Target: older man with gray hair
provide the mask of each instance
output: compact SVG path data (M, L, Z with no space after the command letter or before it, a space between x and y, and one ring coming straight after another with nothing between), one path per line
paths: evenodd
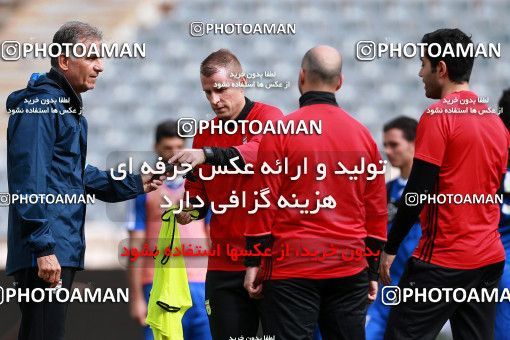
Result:
M11 115L9 119L7 135L7 164L9 193L41 197L75 197L75 200L63 200L28 202L19 201L9 206L7 274L14 276L16 286L24 291L38 288L46 293L43 302L24 301L20 303L22 317L18 339L63 339L66 316L67 303L58 302L49 288L60 286L70 290L76 271L84 268L85 242L84 238L85 202L81 197L92 194L102 201L113 202L127 200L154 189L161 184L164 176L153 180L150 175L128 175L122 180L117 180L110 174L86 163L87 137L87 120L82 114L82 99L80 93L93 89L98 76L103 70L102 60L96 55L78 56L62 54L51 59L52 70L45 74L33 74L26 88L14 92L8 97L6 106ZM81 22L67 22L54 34L53 43L61 45L81 43L86 50L92 45L101 43L102 35L98 29Z

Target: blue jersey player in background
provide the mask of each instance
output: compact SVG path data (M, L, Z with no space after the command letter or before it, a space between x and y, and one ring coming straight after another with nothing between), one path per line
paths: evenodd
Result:
M150 244L150 250L158 239L161 226L161 215L164 210L161 206L163 196L173 202L178 202L184 196L184 180L181 176L173 180L168 180L157 190L149 194L138 196L132 203L128 219L129 241L129 248L142 249L144 245ZM187 275L193 306L186 311L182 320L184 340L212 340L205 304L205 280L207 268L207 258L185 256L185 262ZM130 315L143 329L143 340L154 340L152 329L145 323L147 315L147 306L153 282L154 266L152 257L138 258L136 263L130 262L128 269L128 275L130 294ZM176 120L167 120L156 125L154 151L165 163L177 152L184 149L186 140L178 134L178 125ZM208 226L210 218L210 214L203 220L197 220L185 226L179 226L181 242L194 249L199 246L203 249L209 248L209 237Z
M501 207L501 212L500 227L499 229L506 254L506 261L503 275L501 279L499 288L500 292L505 288L510 289L510 161L503 181L501 190L503 195L503 203ZM510 339L510 302L506 301L498 303L497 307L495 329L495 340L501 340ZM510 131L510 88L505 90L499 102L499 107L503 109L503 113L499 114L508 130Z
M387 183L388 207L388 233L391 228L394 216L395 216L402 193L407 183L413 163L415 134L418 122L414 119L407 117L401 116L385 124L383 130L384 134L383 138L384 148L386 154L389 161L393 167L399 168L401 175ZM421 236L421 228L418 220L405 239L400 247L390 272L392 280L391 285L397 285L404 270L406 263L411 256L418 243ZM378 294L376 301L369 307L368 311L366 329L366 340L378 340L383 339L390 308L382 303L381 298L381 294Z

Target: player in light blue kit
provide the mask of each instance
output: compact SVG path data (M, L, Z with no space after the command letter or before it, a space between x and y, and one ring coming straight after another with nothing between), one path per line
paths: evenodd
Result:
M503 181L501 190L503 195L503 203L501 207L500 232L502 241L505 249L506 257L504 272L500 282L499 288L500 292L505 288L510 289L510 161ZM495 340L506 340L510 338L510 302L506 301L497 304L495 328ZM503 110L500 116L508 130L510 131L510 88L503 92L503 94L499 102L499 105Z
M181 176L172 181L168 180L157 190L149 194L138 196L132 203L128 220L129 240L129 248L141 249L146 244L150 244L152 250L158 237L161 226L161 216L164 210L161 206L163 196L173 202L178 202L184 196L184 180ZM186 269L193 306L187 310L182 320L184 340L212 340L205 304L205 280L207 265L207 258L185 256ZM154 272L153 257L145 257L139 259L128 267L128 273L130 293L130 315L139 325L143 326L143 340L153 340L154 336L152 330L145 322L147 315L147 305L152 287ZM185 148L185 140L178 133L178 123L173 120L166 120L156 127L154 151L165 162L177 152ZM194 249L199 245L203 249L208 248L209 243L208 230L209 216L204 220L194 221L184 227L179 224L179 230L181 242Z
M383 137L384 149L388 159L392 166L400 169L400 175L397 179L392 180L387 183L388 210L388 233L390 231L396 211L412 167L414 152L414 144L417 126L418 122L414 119L407 117L401 116L387 123L383 129L384 135ZM380 292L374 303L369 307L367 315L366 334L366 340L378 340L383 339L389 313L390 307L383 304ZM417 245L421 236L421 229L418 220L403 242L399 249L390 273L392 280L391 285L397 285L404 270L406 264Z

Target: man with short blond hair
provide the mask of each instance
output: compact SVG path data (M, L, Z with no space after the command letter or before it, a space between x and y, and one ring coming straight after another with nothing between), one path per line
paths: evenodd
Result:
M233 337L256 336L260 318L258 302L251 299L243 288L244 268L241 258L233 260L226 253L227 246L244 249L244 232L247 216L245 208L228 209L224 214L213 214L210 224L212 247L221 246L221 255L209 257L208 269L206 279L206 302L213 339L229 339ZM216 84L231 84L238 81L246 85L246 76L235 80L230 74L239 74L242 70L238 59L233 53L225 49L220 49L206 57L200 66L200 77L203 90L216 116L211 122L217 125L229 120L239 121L244 120L265 122L282 118L283 114L278 108L259 102L254 102L244 96L244 87L232 86L220 87ZM212 165L230 166L230 159L238 157L236 164L242 169L246 163L255 163L261 136L248 132L243 135L241 128L234 134L212 134L209 130L195 136L192 149L179 152L169 161L177 163L189 163L200 168L205 177L212 174ZM192 197L200 197L205 203L205 209L202 209L200 217L204 216L212 201L216 206L227 203L234 189L237 193L249 190L251 177L246 175L222 175L206 182L199 178L196 182L186 181L185 187ZM191 221L190 214L184 212L178 215L178 223L185 224Z

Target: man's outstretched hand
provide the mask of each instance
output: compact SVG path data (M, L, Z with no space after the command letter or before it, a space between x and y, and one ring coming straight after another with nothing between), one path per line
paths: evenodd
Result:
M166 176L159 176L159 178L154 179L152 174L147 174L145 175L141 175L145 194L146 193L148 193L157 189L158 187L162 185L164 180L166 179Z
M192 168L196 167L198 165L205 163L206 157L204 151L201 149L186 149L177 152L174 156L170 158L168 162L174 164L191 164Z

